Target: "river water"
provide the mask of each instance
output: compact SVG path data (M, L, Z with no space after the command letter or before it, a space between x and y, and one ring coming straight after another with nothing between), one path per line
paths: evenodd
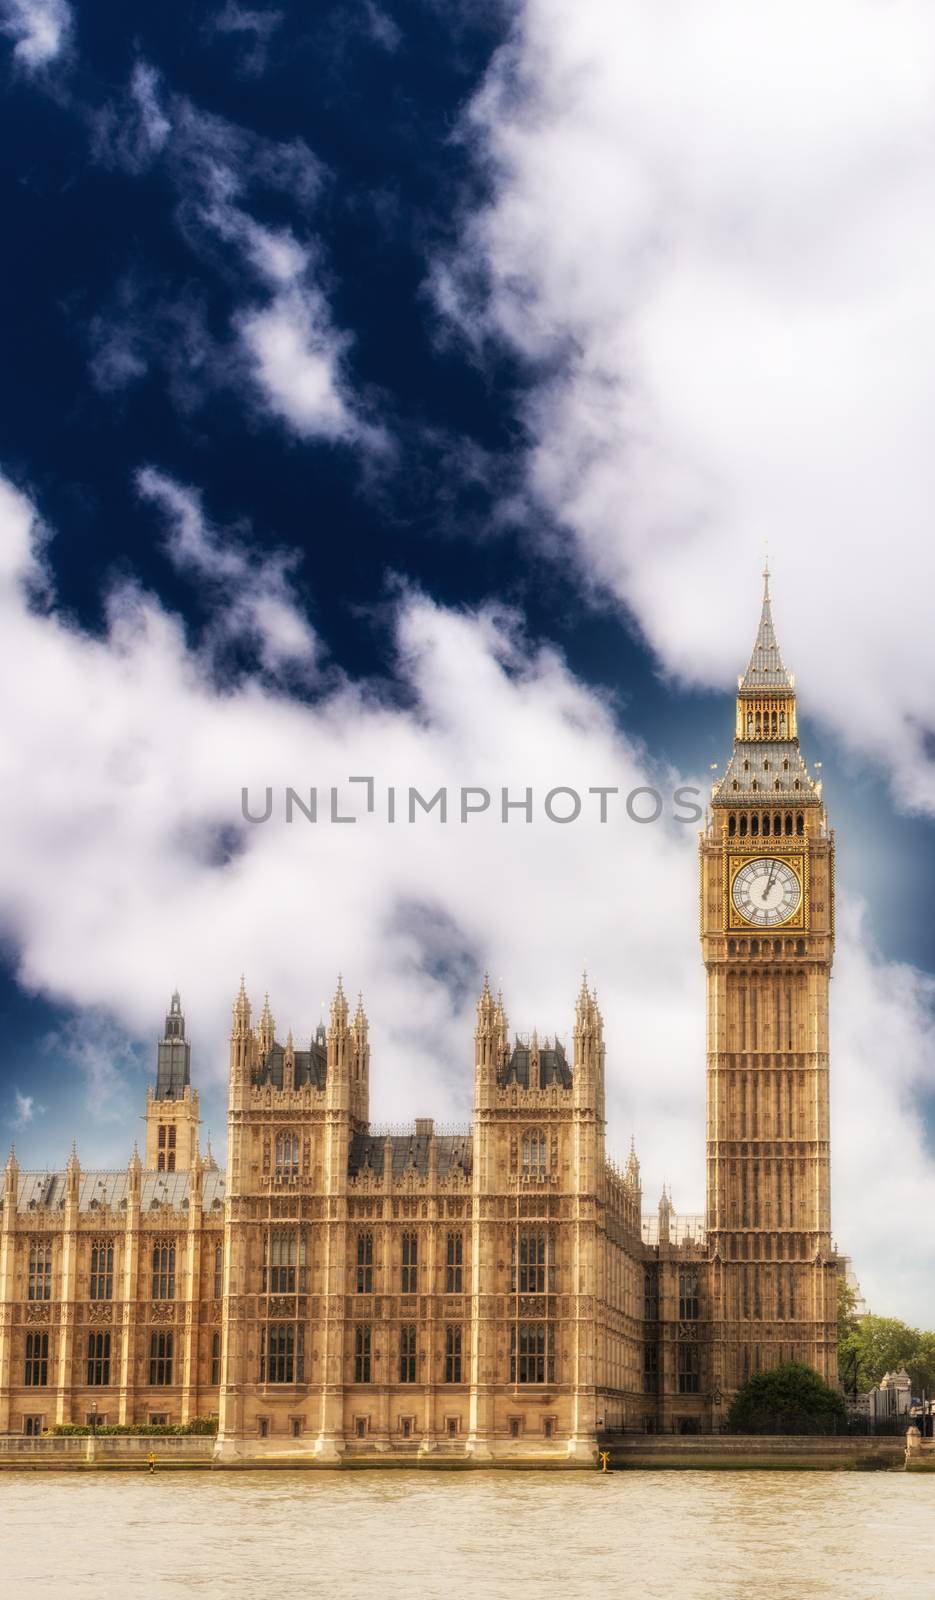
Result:
M6 1600L139 1597L152 1600L188 1595L250 1600L300 1600L321 1596L350 1600L411 1596L413 1600L557 1596L559 1600L606 1595L618 1600L921 1600L935 1600L935 1476L892 1473L789 1473L619 1472L612 1475L532 1472L445 1473L276 1471L263 1473L3 1474L0 1478L0 1588Z

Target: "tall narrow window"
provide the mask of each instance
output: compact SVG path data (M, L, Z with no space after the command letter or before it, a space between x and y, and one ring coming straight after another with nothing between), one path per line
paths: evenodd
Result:
M448 1325L446 1329L445 1356L445 1382L451 1384L460 1384L462 1380L462 1330L460 1326Z
M175 1126L171 1125L161 1124L158 1129L157 1152L157 1170L174 1172L176 1168L176 1152L177 1130Z
M157 1239L152 1247L152 1300L166 1300L175 1298L176 1251L175 1241L164 1239Z
M550 1323L528 1323L512 1324L511 1332L510 1382L522 1384L554 1383L554 1330Z
M356 1293L371 1293L373 1289L373 1235L369 1232L362 1232L357 1234L357 1258Z
M643 1347L643 1393L656 1393L658 1389L658 1345L653 1342L646 1342Z
M32 1333L26 1335L24 1383L30 1387L43 1387L48 1385L49 1346L49 1333Z
M264 1243L263 1291L278 1294L305 1292L306 1284L305 1240L304 1231L290 1228L273 1228L267 1236Z
M87 1348L87 1383L89 1387L106 1386L110 1383L111 1337L110 1332L97 1331L89 1333Z
M223 1291L223 1252L222 1245L218 1244L215 1248L214 1257L213 1295L216 1300L221 1300Z
M173 1381L173 1365L174 1341L172 1332L155 1331L151 1334L150 1345L149 1382L151 1386L171 1386Z
M109 1240L93 1240L91 1247L91 1256L89 1294L91 1300L110 1300L113 1296L113 1243Z
M699 1392L700 1380L700 1370L699 1349L695 1342L683 1342L678 1345L677 1354L677 1375L678 1393L683 1394L694 1394Z
M555 1291L555 1247L554 1236L545 1229L529 1230L520 1230L518 1240L513 1239L512 1290L524 1294L538 1294Z
M52 1241L40 1235L30 1239L28 1277L28 1299L32 1301L48 1301L51 1297L52 1261Z
M261 1329L260 1356L260 1382L274 1384L304 1383L304 1329L301 1325L289 1324L269 1324Z
M413 1232L405 1232L402 1237L401 1292L405 1294L416 1293L418 1286L418 1235Z
M355 1331L355 1382L369 1384L371 1380L371 1328L367 1326L358 1326Z
M286 1181L299 1177L299 1139L296 1133L289 1131L280 1133L276 1136L275 1147L275 1176L277 1181Z
M417 1374L417 1358L416 1343L417 1331L415 1325L403 1325L400 1330L400 1344L399 1377L401 1383L415 1383Z
M459 1232L449 1232L447 1236L446 1257L446 1293L453 1293L460 1294L463 1290L463 1235Z
M679 1318L683 1320L697 1319L700 1315L699 1286L699 1276L697 1268L680 1269L679 1276Z
M644 1302L643 1315L645 1321L657 1321L659 1314L658 1289L658 1276L655 1268L649 1268L644 1271Z
M547 1169L547 1145L545 1132L538 1129L524 1131L522 1142L522 1176L533 1177L543 1177Z
M220 1382L221 1348L221 1336L219 1332L215 1332L212 1337L211 1370L211 1386L219 1386Z

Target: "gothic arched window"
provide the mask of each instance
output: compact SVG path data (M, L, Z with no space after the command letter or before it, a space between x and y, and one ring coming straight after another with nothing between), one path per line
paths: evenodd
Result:
M522 1140L522 1172L524 1176L536 1177L545 1175L548 1163L546 1135L542 1130L533 1129L524 1132Z
M107 1239L100 1239L92 1241L91 1252L89 1296L91 1300L111 1300L113 1296L113 1242Z
M26 1335L24 1382L27 1387L45 1387L48 1383L49 1349L49 1333L31 1333Z
M167 1300L175 1298L176 1259L176 1247L174 1241L166 1239L157 1239L152 1248L152 1300Z
M796 834L801 836L804 832L804 819L803 814L799 813L796 818Z
M51 1299L52 1251L52 1240L41 1235L30 1239L28 1279L28 1299L32 1301L44 1301Z
M273 1227L264 1242L263 1291L278 1294L304 1293L306 1285L305 1260L306 1256L304 1231L286 1227Z
M357 1236L357 1250L356 1293L373 1293L373 1234L369 1232L360 1232Z
M401 1268L401 1293L406 1294L413 1294L417 1292L418 1282L418 1235L413 1232L405 1232L402 1237Z
M88 1334L87 1351L87 1383L89 1387L106 1386L110 1385L111 1353L111 1335L109 1331L93 1331Z
M299 1172L299 1139L296 1133L288 1131L277 1134L275 1144L275 1176L277 1180L286 1180L297 1177Z

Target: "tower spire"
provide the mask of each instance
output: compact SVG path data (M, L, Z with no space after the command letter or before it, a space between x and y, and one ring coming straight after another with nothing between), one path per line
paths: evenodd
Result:
M757 693L767 690L793 690L794 678L784 665L775 632L771 609L771 599L769 586L770 572L767 558L763 572L763 593L760 619L756 639L747 669L739 684L742 693Z

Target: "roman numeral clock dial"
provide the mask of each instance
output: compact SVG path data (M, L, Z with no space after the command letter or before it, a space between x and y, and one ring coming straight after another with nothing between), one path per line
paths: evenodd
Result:
M757 927L774 927L786 923L798 910L802 896L801 882L796 872L787 862L771 857L760 857L748 862L738 870L733 880L731 892L734 909L745 922Z

